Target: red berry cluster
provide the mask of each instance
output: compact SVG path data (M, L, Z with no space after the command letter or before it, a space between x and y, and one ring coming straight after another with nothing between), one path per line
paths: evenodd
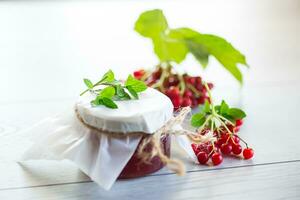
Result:
M196 107L200 104L204 104L205 100L209 100L206 87L205 87L203 82L200 76L195 77L185 74L181 75L174 72L170 66L166 68L158 67L154 72L148 72L142 69L134 72L133 74L135 78L146 82L147 85L155 88L167 95L171 100L173 104L175 110L181 107L188 107L186 106ZM209 90L213 88L213 83L208 83Z
M210 157L213 165L219 165L223 160L223 155L233 155L237 156L243 153L244 159L250 159L253 157L254 153L253 149L249 148L248 147L247 143L238 136L237 133L243 123L242 119L236 121L235 126L231 125L227 125L227 127L231 133L228 133L227 129L221 126L220 129L222 131L214 131L214 137L218 138L214 143L208 142L198 144L194 143L191 145L193 149L195 154L197 157L200 164L205 164L209 161ZM199 134L204 135L210 131L206 129ZM247 147L243 149L240 143L242 141Z

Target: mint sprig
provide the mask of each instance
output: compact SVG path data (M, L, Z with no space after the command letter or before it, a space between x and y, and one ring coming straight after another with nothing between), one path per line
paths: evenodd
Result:
M161 62L175 62L179 64L185 59L187 54L191 53L204 69L207 67L209 60L209 56L214 56L241 84L243 80L242 74L237 64L247 65L245 56L242 54L226 40L218 36L209 34L203 34L189 28L179 28L173 29L168 26L167 20L162 11L158 9L147 11L141 14L135 24L135 30L143 36L151 39L153 43L155 53Z
M109 70L109 71L105 73L99 81L94 84L88 79L82 79L87 87L88 88L79 95L81 96L88 91L96 95L95 99L91 101L92 106L97 106L102 105L112 109L119 108L115 102L115 101L119 101L126 100L137 99L139 98L138 94L148 89L145 83L136 79L130 75L128 77L125 84L115 79L115 75L114 75L113 71Z

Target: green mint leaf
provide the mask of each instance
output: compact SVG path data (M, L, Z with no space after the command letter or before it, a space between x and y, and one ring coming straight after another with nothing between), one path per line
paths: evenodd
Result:
M115 87L116 91L116 95L119 97L124 97L126 93L124 89L121 85L116 85Z
M129 75L125 83L126 88L128 86L129 86L137 93L141 92L147 89L147 88L146 84L142 81L136 79L131 75Z
M115 80L115 78L114 74L112 70L110 70L104 74L100 82L102 83L105 82L114 82Z
M102 98L99 94L95 99L91 101L92 106L96 106L103 105L103 103Z
M95 99L91 101L92 106L94 106L103 105L102 100L98 98Z
M206 119L204 114L200 113L196 113L198 114L194 114L191 119L191 125L195 127L199 127L203 125Z
M112 99L106 97L102 97L104 98L101 98L102 102L103 105L109 108L116 109L119 107L114 103Z
M222 115L226 114L229 109L229 107L227 103L223 100L222 101L220 107L220 114Z
M162 11L163 10L155 9L154 10L150 10L142 13L139 17L135 24L135 30L143 36L152 38L156 37L166 30L167 30L168 26L167 20L166 19Z
M115 88L113 86L109 86L105 88L100 92L99 96L102 98L104 97L108 98L112 98L115 94Z
M124 96L119 96L117 95L113 97L113 100L121 101L124 100L130 100L131 99L130 95L126 92L125 92Z
M227 112L226 114L230 116L234 119L236 120L239 119L243 119L245 116L246 118L246 116L245 112L240 109L236 108L230 108Z
M94 86L92 82L88 79L84 79L84 82L86 86L90 89L92 89Z
M134 89L133 90L132 86L126 86L127 89L130 93L135 99L138 99L138 95Z

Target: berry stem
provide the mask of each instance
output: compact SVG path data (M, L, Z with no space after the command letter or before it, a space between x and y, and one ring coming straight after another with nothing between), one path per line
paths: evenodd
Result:
M168 73L166 69L162 67L162 73L160 78L159 81L152 86L154 88L160 88L163 92L164 88L162 87L163 85L163 83L165 79L168 75Z
M186 83L187 88L189 88L195 95L196 93L196 97L198 97L202 96L202 93L201 93L192 85L188 83Z
M229 133L232 135L233 133L229 130L227 126L220 118L216 117L216 118L225 128L228 132Z
M213 115L209 115L206 119L206 120L203 124L203 125L198 128L199 133L201 130L202 132L202 130L209 121L210 120L212 120L210 119L214 116Z
M245 140L243 140L240 136L236 135L236 137L238 137L246 146L247 149L248 147L247 141L246 143Z
M236 125L235 124L231 122L231 121L220 115L216 113L216 116L222 119L226 122L227 122L232 125Z
M182 96L184 92L186 88L186 86L184 80L181 74L178 74L178 78L180 82L179 85L180 83L180 93Z
M215 110L213 101L212 97L211 92L206 82L204 82L204 85L206 89L210 100L210 104L212 109L212 113L215 117L217 114Z

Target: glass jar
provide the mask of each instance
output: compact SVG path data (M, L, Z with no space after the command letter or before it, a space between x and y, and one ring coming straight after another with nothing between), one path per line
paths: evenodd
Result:
M118 178L119 179L125 179L141 177L155 172L159 170L164 167L164 164L158 156L154 156L150 161L146 162L141 162L141 159L138 154L137 149L129 161L123 169ZM165 135L161 137L161 147L163 151L166 156L170 157L170 155L171 139L169 135ZM149 152L152 151L152 146L148 145L145 151ZM142 138L137 148L138 149L145 138Z

